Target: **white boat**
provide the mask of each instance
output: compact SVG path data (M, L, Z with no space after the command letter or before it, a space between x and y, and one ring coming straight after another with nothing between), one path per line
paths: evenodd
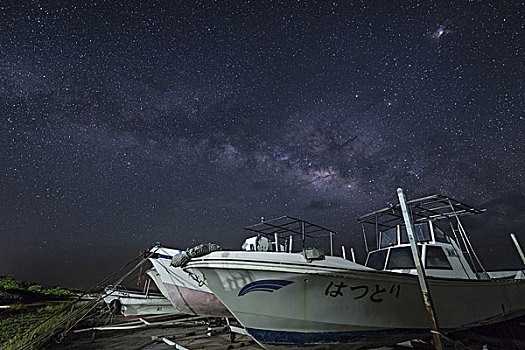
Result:
M268 252L218 251L191 260L184 269L194 274L211 289L258 343L268 349L292 348L351 349L388 345L422 336L428 336L430 325L398 204L359 218L362 223L370 223L378 228L378 248L369 252L365 266L334 256L313 255L306 249L299 253ZM525 312L525 280L523 271L519 271L491 274L504 278L490 279L490 274L473 269L467 260L476 258L458 217L465 215L483 212L447 197L436 195L408 202L415 225L415 234L439 326L442 333L489 324L521 315ZM320 231L319 226L288 217L258 224L260 234L287 234L304 239ZM449 235L436 223L445 219L453 219L457 225ZM456 243L458 233L465 245ZM463 249L468 249L470 254L463 254Z
M160 274L155 268L152 268L148 270L147 269L146 273L154 282L157 287L161 293L165 298L169 300L169 295L162 281Z
M149 292L149 279L144 292L126 290L122 287L118 288L111 286L105 288L104 302L108 305L112 313L116 314L120 313L124 315L126 319L131 319L142 318L151 320L153 319L157 320L173 318L183 315L182 313L175 309L168 299L166 299L163 295Z
M151 254L149 258L158 274L160 274L154 280L158 287L178 311L185 314L192 315L226 317L231 317L231 314L218 298L213 294L207 286L194 279L186 272L179 268L171 266L171 262L173 257L181 252L181 250L163 247L157 244L150 252Z

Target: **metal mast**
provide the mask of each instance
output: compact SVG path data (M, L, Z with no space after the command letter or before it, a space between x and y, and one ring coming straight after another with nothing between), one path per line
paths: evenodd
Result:
M412 222L407 207L406 202L402 188L398 188L397 192L406 228L409 241L418 276L419 283L426 309L430 320L433 339L436 350L442 350L443 348L437 321L434 310L429 290L428 289L426 278L421 262L417 248L416 242L414 236L414 232Z

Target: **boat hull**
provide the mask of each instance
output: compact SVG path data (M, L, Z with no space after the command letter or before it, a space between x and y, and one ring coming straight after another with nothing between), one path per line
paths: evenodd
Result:
M128 291L121 291L117 290L106 296L104 298L105 303L110 307L114 303L118 301L119 304L118 309L124 315L126 319L143 318L169 318L181 315L166 298L162 296L152 295L147 295L143 293Z
M186 269L199 275L253 337L267 349L294 348L355 348L388 345L429 333L429 323L416 276L412 275L375 271L339 258L328 257L325 261L306 262L301 254L225 252L214 252L205 257L192 260ZM429 285L440 327L446 330L464 329L500 321L522 313L525 308L525 280L490 281L429 278Z
M191 315L224 317L231 317L232 315L222 303L211 291L206 285L200 284L195 280L191 278L189 274L181 269L171 266L171 256L179 252L177 250L165 248L159 248L160 257L149 258L159 275L162 283L162 288L166 291L168 299L177 310L182 313ZM159 283L158 279L154 282Z

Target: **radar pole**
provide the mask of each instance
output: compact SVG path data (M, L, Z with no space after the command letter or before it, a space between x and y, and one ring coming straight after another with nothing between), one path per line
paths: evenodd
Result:
M430 320L432 337L433 335L434 345L437 350L443 350L443 346L441 341L439 329L430 294L428 288L425 273L422 266L415 239L413 225L408 210L404 194L402 188L398 188L397 192L405 224L410 245L418 276L419 283L423 298L424 303Z

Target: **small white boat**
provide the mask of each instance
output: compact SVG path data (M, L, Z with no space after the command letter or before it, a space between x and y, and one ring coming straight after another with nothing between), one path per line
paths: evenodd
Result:
M251 251L218 251L191 260L184 269L195 275L211 289L257 342L267 349L279 349L283 348L352 349L388 345L422 336L428 336L430 325L398 204L359 218L362 223L370 223L378 228L378 248L370 252L365 266L338 257L315 254L305 248L304 240L318 233L334 233L302 220L285 217L251 226L251 230L266 235L280 234L303 239L302 253L292 253ZM491 273L501 278L493 279L486 271L478 272L470 266L476 258L458 217L465 215L483 212L447 197L436 195L408 202L415 225L415 234L439 326L445 332L485 325L521 315L525 312L525 280L523 271ZM437 223L444 219L455 221L457 225L448 235ZM466 249L470 250L468 256L462 252ZM459 234L464 245L455 237Z
M124 315L126 319L132 319L139 318L160 320L163 319L174 318L182 315L182 313L175 309L168 299L166 299L163 295L149 292L149 279L145 292L130 291L123 288L118 288L111 286L105 288L104 302L108 305L112 313L116 314L120 313Z
M231 317L231 314L218 298L213 294L207 286L194 279L186 272L179 268L171 266L172 257L182 252L177 249L168 248L158 245L150 250L151 254L149 258L158 274L154 280L157 286L169 300L175 309L184 314L192 315L226 317Z

